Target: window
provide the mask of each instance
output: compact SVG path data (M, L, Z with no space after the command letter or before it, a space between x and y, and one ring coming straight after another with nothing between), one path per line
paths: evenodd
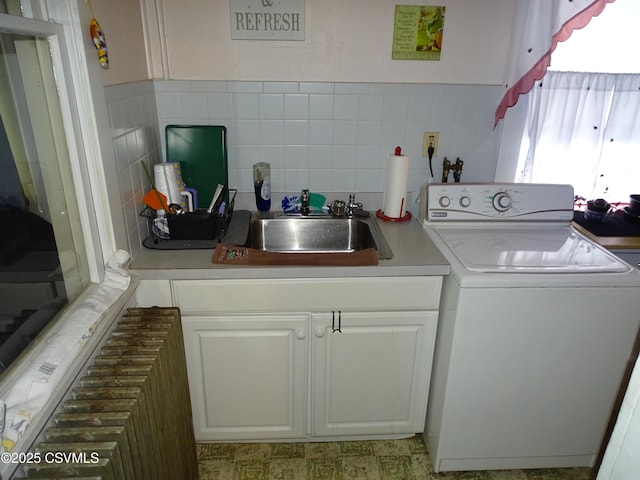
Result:
M559 43L552 55L550 69L561 71L572 71L618 73L640 73L640 62L631 47L640 44L640 33L637 28L640 17L640 2L628 1L621 1L608 4L600 15L592 19L584 29L574 31L566 42Z
M0 225L0 239L7 242L2 254L6 269L13 269L35 251L51 261L51 273L45 262L35 261L31 264L51 274L40 292L47 292L40 297L28 295L38 310L41 304L34 299L58 301L58 305L43 313L46 319L58 307L63 306L29 346L0 377L0 428L2 432L2 451L25 452L47 424L49 417L101 337L119 314L134 288L105 282L105 262L115 255L116 247L106 177L108 170L102 161L114 152L102 152L98 127L107 117L98 64L88 65L85 60L89 49L79 25L89 25L90 12L86 2L79 0L0 0L0 119L0 184L4 190L3 203L10 214L20 213L19 220L11 217L14 226L24 222L22 241L10 243L16 235L5 235L6 225ZM36 271L26 271L24 277L12 270L8 283L30 283ZM16 464L0 462L0 477L9 479L17 468ZM12 294L5 294L4 300L16 301ZM57 23L35 19L55 18ZM35 247L23 252L25 244Z
M68 301L76 297L89 283L88 265L62 118L47 40L38 37L1 33L0 38L0 177L0 309L0 324L3 328L0 339L0 373L4 371L16 357Z
M528 111L524 133L523 150L516 180L537 183L572 183L576 195L587 199L604 198L611 203L627 202L630 194L637 193L640 177L640 137L640 74L620 74L549 71L541 82L533 88L528 97Z
M611 4L585 28L574 32L569 40L559 45L553 54L550 70L529 94L523 138L518 165L515 172L515 181L572 184L576 194L586 199L604 198L613 203L628 201L629 194L637 193L640 176L640 140L637 135L640 126L640 62L630 55L628 45L638 44L640 37L636 26L640 16L640 5L636 2L616 2Z

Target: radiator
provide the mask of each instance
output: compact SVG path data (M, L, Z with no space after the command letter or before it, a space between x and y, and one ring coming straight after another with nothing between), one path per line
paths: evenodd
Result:
M109 480L131 479L136 480L194 480L198 478L197 457L194 437L180 314L178 308L132 308L123 316L87 370L86 375L80 378L72 390L71 396L53 416L51 428L46 429L43 442L38 443L33 452L48 461L25 466L23 474L28 478L85 478Z

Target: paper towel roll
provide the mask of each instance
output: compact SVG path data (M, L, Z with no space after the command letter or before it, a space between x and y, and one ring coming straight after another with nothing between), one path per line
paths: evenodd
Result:
M405 216L407 205L407 196L410 160L410 156L390 154L388 159L386 183L384 195L383 210L384 215L390 218L398 219Z
M185 186L181 175L180 164L177 162L171 162L169 163L162 163L154 165L154 180L156 185L156 189L165 195L169 204L176 204L181 205L183 200L181 196L181 192Z

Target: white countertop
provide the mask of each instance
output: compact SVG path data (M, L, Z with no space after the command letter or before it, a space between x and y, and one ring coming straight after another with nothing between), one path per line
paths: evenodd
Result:
M143 279L225 279L248 278L320 278L355 277L447 275L449 271L449 264L430 239L418 221L414 218L406 222L386 222L376 219L393 253L393 257L388 260L380 260L377 266L239 266L212 264L213 249L193 250L153 250L144 248L135 255L129 267L132 273Z

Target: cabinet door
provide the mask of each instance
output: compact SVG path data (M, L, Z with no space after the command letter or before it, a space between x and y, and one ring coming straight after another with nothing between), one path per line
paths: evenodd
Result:
M416 311L412 312L345 312L313 315L313 359L314 413L313 434L319 436L381 434L409 434L423 431L425 418L437 319L437 312ZM339 326L341 331L332 331Z
M183 317L183 327L196 440L246 440L282 438L298 438L306 436L307 348L309 315L226 315L214 316Z

